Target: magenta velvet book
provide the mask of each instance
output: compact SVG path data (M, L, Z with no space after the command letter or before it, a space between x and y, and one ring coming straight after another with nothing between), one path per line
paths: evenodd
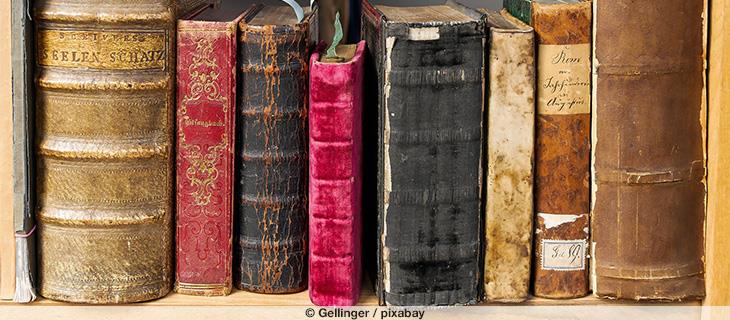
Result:
M337 60L316 53L312 55L310 67L310 126L309 215L310 219L309 230L310 239L309 286L310 299L314 304L322 306L343 306L356 304L359 298L361 275L361 237L362 143L362 94L364 41L356 45L337 47Z

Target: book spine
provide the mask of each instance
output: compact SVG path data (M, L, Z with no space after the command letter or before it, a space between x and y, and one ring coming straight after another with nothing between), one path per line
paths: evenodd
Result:
M310 153L309 220L310 249L309 272L309 295L314 304L324 306L348 306L357 304L360 292L361 276L362 146L362 109L363 55L366 42L359 42L355 57L347 63L319 63L319 54L312 55L311 62L309 142Z
M588 256L590 193L589 179L590 165L590 81L592 8L590 2L577 1L570 4L543 4L533 1L531 10L532 22L537 38L537 117L535 202L536 208L535 233L534 294L539 297L554 298L573 298L587 295L589 288Z
M705 124L706 118L704 84L703 2L672 0L656 3L652 1L596 1L594 85L593 183L594 187L593 220L594 293L600 297L631 299L683 300L704 297L705 176Z
M28 303L36 299L35 250L34 215L35 193L33 135L34 103L33 80L33 68L35 59L33 53L33 24L28 15L29 3L25 1L12 1L12 69L13 74L12 85L13 91L12 100L13 110L12 114L13 120L13 194L14 230L16 234L16 251L15 294L13 300L20 303Z
M127 303L159 298L170 292L172 281L172 239L173 229L172 206L172 157L175 56L175 1L151 0L127 2L58 0L35 1L36 43L36 105L37 203L40 294L50 299L84 303Z
M384 43L379 88L382 96L379 108L381 119L380 134L382 169L378 174L382 202L379 211L380 244L381 302L392 305L440 305L471 304L478 301L482 285L480 257L482 213L481 198L482 169L485 41L484 24L482 20L464 23L445 23L441 25L402 24L385 21L376 37Z
M181 20L178 23L177 118L177 188L176 279L175 292L194 295L225 295L230 293L232 285L232 242L233 196L236 78L237 22L208 22Z
M286 293L302 291L307 287L307 194L308 190L307 171L308 164L307 129L309 34L310 17L295 27L285 26L254 26L241 22L241 31L239 47L240 75L242 86L239 102L240 110L238 114L240 150L239 213L239 237L234 254L236 259L235 283L239 288L262 293Z
M485 295L487 301L516 302L525 300L529 294L533 223L533 177L535 118L535 52L534 35L531 27L524 30L500 29L492 28L490 35L489 62L488 133L487 147L486 212Z

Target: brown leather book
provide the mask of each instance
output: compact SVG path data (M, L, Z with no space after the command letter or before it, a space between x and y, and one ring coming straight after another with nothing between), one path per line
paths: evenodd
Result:
M590 1L574 0L561 1L551 0L505 0L505 6L513 14L524 19L534 27L537 40L537 118L535 202L536 208L535 231L534 280L533 289L536 296L550 298L573 298L588 295L588 278L589 199L590 123L590 64L592 8Z
M488 112L487 129L486 228L485 266L484 270L485 296L486 301L517 302L525 300L529 294L533 223L533 179L535 120L535 50L533 29L503 10L501 14L484 8L489 29L488 69Z
M125 303L154 299L166 295L172 287L172 237L173 233L172 194L173 190L172 145L173 140L176 1L159 0L115 1L35 0L36 44L36 110L37 200L39 275L40 294L45 298L84 303Z
M593 145L593 240L594 293L600 297L643 300L648 299L675 300L704 297L705 145L704 71L703 1L669 0L658 2L650 0L601 0L596 3L594 75L595 79L593 119L594 126Z

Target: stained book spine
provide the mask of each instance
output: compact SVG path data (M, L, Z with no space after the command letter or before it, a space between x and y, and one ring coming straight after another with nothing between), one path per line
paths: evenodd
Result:
M180 293L196 295L224 295L230 293L232 285L232 241L234 154L236 86L237 21L229 22L211 22L180 20L178 24L178 62L177 157L177 190L176 277L175 290Z
M590 2L576 0L568 3L545 3L541 1L531 1L529 17L537 37L537 118L535 201L536 210L535 231L534 294L539 297L556 298L573 298L587 295L589 288L588 254L590 194L590 81L592 9ZM525 8L525 6L508 4L507 8ZM526 17L525 13L516 12L516 16Z
M673 300L700 298L704 295L705 142L705 127L703 49L703 2L673 0L656 3L652 1L601 1L596 1L594 88L593 184L595 189L593 197L594 293L600 297Z
M241 92L239 96L238 137L240 144L239 217L237 222L240 226L235 251L235 283L239 288L262 293L285 293L303 291L307 285L307 194L308 190L307 171L308 164L307 129L309 35L309 26L314 15L310 15L297 26L262 26L248 25L246 20L241 21L239 51Z
M532 28L520 23L512 23L495 12L488 12L488 23L490 27L488 111L486 202L486 219L485 286L485 297L487 301L516 302L525 300L529 294L533 223L533 177L535 118L535 58L534 35Z
M39 263L40 295L50 299L87 303L126 303L160 298L170 292L172 281L172 155L175 57L174 53L176 5L174 1L149 0L132 2L85 1L65 0L35 1L36 41L36 100L37 199L37 217L39 221Z
M378 82L371 85L379 91L378 162L379 278L377 282L377 293L382 304L397 305L446 305L475 303L480 297L481 279L480 249L481 219L482 130L485 47L484 21L480 17L468 22L448 22L425 25L390 22L368 2L363 2L364 39L371 45L371 53L377 66Z
M313 304L325 306L357 304L360 292L361 274L362 146L362 98L364 42L359 42L354 59L345 63L324 63L319 61L320 55L315 53L311 58L310 132L309 144L310 152L309 221L310 249L309 272L309 293Z

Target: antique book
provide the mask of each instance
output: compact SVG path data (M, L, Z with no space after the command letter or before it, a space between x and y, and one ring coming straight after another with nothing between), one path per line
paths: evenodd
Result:
M310 61L309 163L309 293L311 301L318 306L348 306L357 304L360 293L361 276L362 146L362 121L363 65L366 46L364 41L354 45L342 45L335 47L337 60L327 55L313 54Z
M703 300L703 305L714 306L725 306L730 305L730 286L730 270L727 266L727 255L728 231L730 227L730 215L727 210L730 206L730 181L726 177L730 176L730 138L730 109L730 74L726 71L730 70L730 38L726 35L730 34L730 19L726 19L730 13L730 0L711 0L712 7L710 20L711 30L709 34L709 74L707 86L709 95L708 154L707 191L708 191L706 255L706 296ZM715 317L719 319L723 312L725 317L730 317L730 311L722 308L715 308L718 313Z
M377 135L377 141L366 141L365 144L378 144L378 166L377 173L378 237L378 277L375 282L380 303L390 305L439 305L472 304L480 300L482 284L482 265L480 257L482 226L482 186L484 85L486 44L485 19L481 14L450 1L444 4L413 7L395 7L364 1L363 6L363 33L376 67L377 81L366 84L370 94L379 96L378 108L370 108L378 113Z
M592 273L594 294L600 297L630 299L684 300L704 297L705 167L705 127L706 115L704 85L705 78L704 63L703 2L673 0L658 2L645 0L633 1L622 0L612 1L596 1L594 64L593 143Z
M532 28L513 17L506 11L499 12L483 9L489 29L487 110L488 110L486 151L487 157L485 242L486 246L484 271L485 297L487 301L508 302L524 301L529 295L533 224L533 176L535 121L535 56L534 33Z
M33 74L34 58L32 52L32 45L33 39L32 28L33 24L28 15L29 2L21 0L12 0L12 50L11 54L12 62L12 104L13 108L12 117L12 132L13 150L12 155L13 175L13 199L8 204L12 204L15 236L15 289L13 300L19 303L27 303L36 299L36 290L34 237L35 232L34 213L33 138L34 99L33 90ZM6 265L1 260L0 265Z
M172 257L173 225L172 204L173 186L172 147L174 122L175 24L178 2L163 0L115 1L35 0L36 60L36 112L37 200L39 276L40 295L50 299L81 303L125 303L154 299L166 295L172 287Z
M228 1L217 7L210 6L178 21L177 34L177 105L177 193L176 272L175 291L184 294L213 296L229 294L232 288L233 184L234 180L236 89L237 36L238 24L250 5L237 1Z
M237 196L239 214L236 223L240 226L234 251L234 282L238 288L261 293L290 293L304 290L307 285L307 201L308 183L307 179L308 157L307 113L308 97L308 58L316 33L316 10L307 12L303 20L298 22L293 10L287 6L259 6L249 12L240 23L239 61L241 88L238 97L239 103L237 139L239 144L240 166Z
M505 0L505 7L515 16L532 25L535 31L537 44L537 113L535 159L535 198L534 277L533 292L536 296L550 298L573 298L587 295L589 291L588 242L589 238L590 180L590 143L591 35L592 9L590 1L576 0Z

